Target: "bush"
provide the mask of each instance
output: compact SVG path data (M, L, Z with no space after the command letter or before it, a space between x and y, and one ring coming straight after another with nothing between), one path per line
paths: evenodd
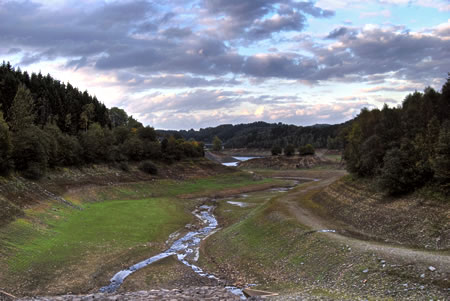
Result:
M139 170L140 170L144 172L152 175L156 175L158 173L158 169L157 169L156 165L149 161L143 161L139 166Z
M271 152L273 156L280 155L282 152L282 150L280 146L273 146L271 150Z
M384 165L380 172L379 182L382 188L392 195L396 195L410 192L424 184L421 178L423 178L414 161L411 154L402 149L395 148L388 151L384 157Z
M21 172L22 176L28 179L33 180L38 180L42 178L45 175L46 171L46 167L41 164L37 162L30 162L27 169Z
M310 144L308 144L299 148L299 154L302 156L310 155L314 155L315 151L314 147Z
M292 144L288 144L285 148L284 150L284 154L287 156L293 156L295 153L295 148Z
M128 172L130 171L130 168L127 162L123 161L118 164L119 169L123 171Z

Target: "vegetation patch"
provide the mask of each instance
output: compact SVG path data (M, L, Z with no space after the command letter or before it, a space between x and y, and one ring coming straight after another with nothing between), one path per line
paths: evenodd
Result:
M103 186L84 186L69 191L64 195L65 199L78 206L81 210L66 205L55 199L40 203L26 210L24 215L0 229L0 266L5 268L0 271L1 288L18 295L33 294L60 294L68 291L77 292L85 292L95 290L106 284L113 274L123 268L158 253L166 248L165 241L171 233L183 228L194 220L191 212L199 201L191 199L179 198L179 196L189 194L201 194L206 196L210 193L230 189L239 189L243 191L262 185L270 184L271 179L257 180L245 171L231 174L186 180L159 180Z

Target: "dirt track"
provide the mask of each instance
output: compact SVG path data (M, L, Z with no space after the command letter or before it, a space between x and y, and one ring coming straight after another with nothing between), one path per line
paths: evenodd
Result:
M347 245L351 248L365 252L372 252L378 254L378 256L397 262L407 262L415 265L432 266L442 273L446 274L450 273L450 255L442 252L434 252L423 250L418 250L410 249L398 246L363 240L340 234L345 226L338 222L324 219L313 213L302 205L302 201L309 196L306 196L313 191L319 191L339 179L343 175L332 175L331 177L320 179L322 180L310 183L303 188L298 188L285 197L279 200L286 204L290 209L291 214L296 218L298 222L309 227L313 230L317 230L330 229L337 230L338 233L327 232L322 234L332 239L337 240Z

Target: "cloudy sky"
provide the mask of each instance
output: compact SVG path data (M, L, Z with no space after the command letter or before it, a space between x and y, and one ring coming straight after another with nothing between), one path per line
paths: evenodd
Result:
M227 123L246 123L260 120L305 125L320 123L339 123L354 117L362 107L380 107L385 103L391 106L399 105L407 93L429 86L440 89L450 71L450 0L320 0L316 1L276 0L164 0L157 1L35 0L16 1L0 0L0 60L5 60L24 70L44 73L94 94L109 107L118 106L148 125L165 129L195 129Z

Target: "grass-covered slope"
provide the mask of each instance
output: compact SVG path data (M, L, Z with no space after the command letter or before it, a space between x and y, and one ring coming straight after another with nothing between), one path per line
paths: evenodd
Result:
M42 200L24 209L24 215L0 228L0 288L16 295L51 295L72 292L85 292L98 290L102 286L108 283L110 277L119 270L162 251L167 247L165 243L170 234L195 220L191 212L199 201L188 196L206 196L220 192L224 194L228 191L244 190L270 186L270 180L258 180L248 173L240 172L233 172L212 176L181 180L165 179L120 183L109 183L109 185L75 185L62 195L75 206L69 206L56 199Z
M398 249L383 246L373 242L363 242L342 236L336 238L331 234L312 231L330 229L313 227L314 222L302 223L296 210L302 207L309 209L303 212L301 218L313 220L316 215L323 226L329 223L321 218L326 215L326 208L315 200L315 196L324 189L323 182L331 176L339 175L338 170L334 175L322 170L282 171L274 173L279 176L299 176L322 179L322 181L305 183L290 192L262 197L252 196L243 201L259 205L241 208L222 202L216 211L226 227L208 239L202 249L205 255L200 258L201 263L217 273L226 274L235 284L258 284L258 288L281 293L286 299L288 295L300 299L305 297L352 300L363 299L376 300L385 299L390 300L406 298L419 299L445 296L448 283L445 279L448 272L441 266L438 272L427 271L428 264L416 259L412 260L414 255L407 258L400 255L409 250L396 254ZM267 175L274 172L264 171Z

